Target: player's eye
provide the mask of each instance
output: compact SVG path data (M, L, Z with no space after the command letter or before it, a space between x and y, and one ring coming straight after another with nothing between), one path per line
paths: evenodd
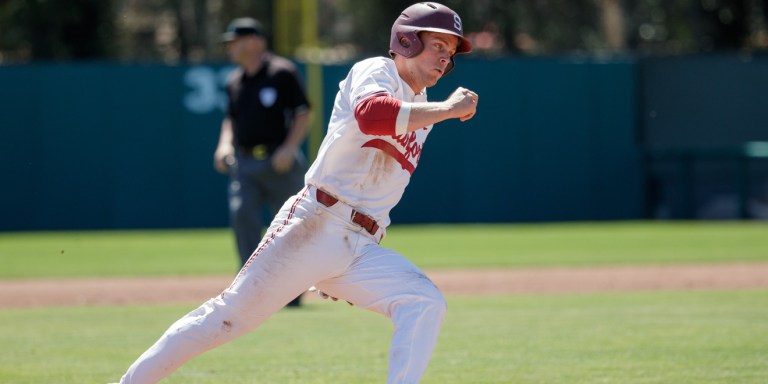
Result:
M449 51L447 44L446 44L442 42L438 41L433 44L435 49L439 52L444 52L448 51L449 55L451 55L452 56L455 52L455 50L451 50Z

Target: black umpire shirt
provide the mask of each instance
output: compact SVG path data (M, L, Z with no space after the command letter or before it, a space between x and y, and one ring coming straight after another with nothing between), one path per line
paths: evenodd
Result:
M252 76L246 75L241 67L237 68L229 78L227 84L227 90L229 98L227 116L232 122L235 147L252 147L264 144L270 154L283 143L286 138L295 114L309 108L309 103L299 80L299 74L294 64L290 60L265 52L261 69Z

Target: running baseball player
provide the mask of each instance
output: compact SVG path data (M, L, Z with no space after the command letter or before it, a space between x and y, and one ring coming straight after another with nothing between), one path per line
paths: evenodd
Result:
M471 44L464 36L460 16L444 5L429 2L414 4L401 13L391 28L390 58L376 57L357 62L339 86L327 132L316 159L305 176L306 186L283 205L256 250L228 288L173 324L162 337L133 363L122 378L122 383L154 383L167 376L194 357L251 331L311 285L325 296L342 299L352 304L387 316L395 324L389 354L388 383L417 383L425 371L432 354L446 309L445 298L423 272L399 253L379 245L390 223L389 212L398 203L421 157L423 145L434 124L449 119L467 120L474 117L479 95L465 88L458 88L443 102L426 101L426 90L454 68L455 54L471 52Z

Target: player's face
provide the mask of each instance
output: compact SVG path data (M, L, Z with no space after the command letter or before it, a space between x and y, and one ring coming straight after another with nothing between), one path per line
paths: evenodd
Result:
M456 52L459 40L457 36L434 32L423 32L420 36L424 48L420 54L412 58L412 64L410 67L410 73L414 76L414 80L420 84L422 88L435 85L439 79L443 76L448 65L450 64L451 58Z

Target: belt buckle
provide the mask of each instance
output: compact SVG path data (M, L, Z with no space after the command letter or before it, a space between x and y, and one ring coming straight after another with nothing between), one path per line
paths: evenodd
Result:
M266 159L268 156L267 146L262 144L253 147L251 151L251 154L255 159L260 160Z

